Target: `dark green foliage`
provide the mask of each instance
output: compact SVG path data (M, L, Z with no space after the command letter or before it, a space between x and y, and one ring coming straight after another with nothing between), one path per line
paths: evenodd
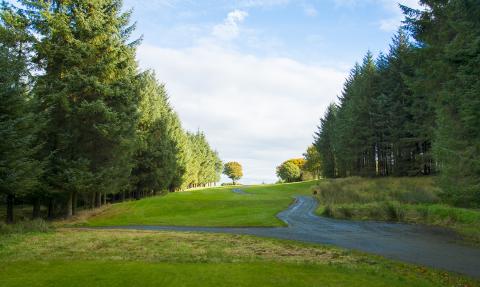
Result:
M135 129L138 97L136 86L136 75L135 50L128 42L128 13L121 13L121 1L115 0L90 2L92 1L35 2L23 1L30 7L29 15L33 20L33 29L37 34L35 63L45 72L38 77L34 91L40 102L40 110L46 111L47 126L41 133L45 141L44 150L48 166L43 180L48 189L62 196L67 200L66 216L72 215L73 200L76 194L92 192L103 194L117 192L125 183L131 168L130 160Z
M175 137L178 137L178 124L176 125L177 118L170 106L167 97L164 86L158 84L153 73L148 72L141 76L140 85L141 87L139 109L140 118L138 123L137 132L138 141L134 159L135 163L132 173L132 181L135 191L154 192L165 190L171 187L176 173L179 168L177 159L179 151Z
M417 56L422 60L417 70L417 78L416 87L427 87L431 104L435 109L437 126L434 139L434 152L441 173L440 182L445 192L446 198L459 205L480 205L480 68L480 3L476 0L454 0L450 1L430 0L420 1L428 8L424 11L417 11L403 7L407 18L407 27L419 44Z
M190 134L183 130L179 119L169 104L164 86L159 84L151 72L139 73L135 58L137 42L128 40L135 26L129 24L130 12L122 12L122 0L98 0L34 1L20 0L21 9L5 5L1 9L0 46L1 82L0 155L1 199L7 198L10 222L15 198L33 205L33 217L39 217L41 204L48 205L48 217L60 214L68 216L75 214L77 204L91 208L128 196L137 198L166 190L174 191L188 187L210 185L219 180L222 165L217 153L211 149L203 133Z
M32 101L28 95L30 75L28 70L29 36L25 29L29 22L21 15L17 15L7 7L3 7L0 16L0 148L0 198L7 201L7 222L13 222L13 205L16 198L28 196L36 186L40 167L40 163L33 158L35 151L35 130L34 126L36 119L32 112Z
M364 176L407 176L426 175L438 172L444 198L454 204L466 206L478 206L480 202L480 77L480 6L477 0L422 0L423 10L415 10L402 6L406 16L405 27L394 38L388 55L381 55L375 63L369 52L361 65L355 66L346 82L337 107L331 105L322 120L315 141L315 146L321 155L324 175L330 177L355 175ZM410 32L416 41L411 44L405 31Z
M314 145L317 150L319 154L320 159L322 168L322 175L325 177L335 177L337 173L336 168L335 148L334 143L334 138L335 120L337 108L335 104L331 104L327 109L327 111L324 116L321 120L320 126L318 128L318 132L315 133L316 137Z
M378 69L378 92L373 100L372 113L376 136L376 145L378 161L378 175L408 176L433 173L434 169L433 161L431 155L431 144L434 115L426 97L420 92L414 93L410 87L410 83L414 77L415 65L414 49L404 31L400 30L393 40L388 55L380 57L377 63Z
M355 65L346 81L338 105L331 104L322 120L314 143L322 158L323 173L325 177L365 176L384 176L393 175L400 176L428 174L434 172L434 162L431 156L431 143L434 115L428 101L424 95L416 96L409 85L414 75L415 65L414 48L406 35L401 29L394 38L388 54L382 55L375 61L371 53L367 53L361 65Z

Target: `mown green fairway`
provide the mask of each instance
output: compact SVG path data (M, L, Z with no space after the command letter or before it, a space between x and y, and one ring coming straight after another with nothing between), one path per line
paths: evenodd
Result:
M304 244L294 242L237 235L217 234L112 230L80 230L66 229L48 233L12 235L0 237L0 287L19 286L236 286L443 286L476 286L477 282L449 273L439 272L406 264L396 263L382 258L320 245Z
M233 187L223 188L215 188L173 193L167 195L113 205L97 216L88 218L85 223L89 226L149 225L205 226L281 226L285 224L275 217L277 213L287 208L292 201L294 195L311 194L311 187L315 185L315 181L297 183L273 185L259 185L240 188L248 194L237 194L232 191Z
M186 264L147 263L131 262L124 263L116 262L98 262L86 261L66 262L59 261L46 263L38 262L19 262L10 266L0 267L0 285L5 287L10 286L121 286L246 286L378 286L437 286L425 280L405 280L391 274L384 275L373 272L366 273L361 269L357 270L326 265L307 264L253 263L246 264L242 263L218 264L220 263Z

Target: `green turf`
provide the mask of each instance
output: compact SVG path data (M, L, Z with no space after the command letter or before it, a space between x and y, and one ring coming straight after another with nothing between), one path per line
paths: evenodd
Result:
M237 194L232 192L233 187L214 188L182 192L171 193L167 195L113 205L101 214L88 218L85 224L91 226L146 225L208 226L281 226L285 224L274 216L286 208L292 202L294 195L305 194L311 194L311 187L315 185L315 181L297 183L273 185L259 185L240 188L249 194Z
M141 286L217 286L273 286L277 287L284 286L427 286L439 286L430 282L416 278L404 278L390 274L381 274L377 272L336 266L308 264L268 263L231 263L227 264L213 263L194 264L190 263L176 264L169 263L115 262L76 261L71 262L59 261L55 262L18 262L0 267L0 285L5 287L14 286Z
M0 286L165 286L366 286L478 286L478 282L464 277L453 274L407 264L399 263L376 256L319 245L280 240L259 238L252 236L204 233L115 230L61 229L53 232L21 234L12 234L0 237Z

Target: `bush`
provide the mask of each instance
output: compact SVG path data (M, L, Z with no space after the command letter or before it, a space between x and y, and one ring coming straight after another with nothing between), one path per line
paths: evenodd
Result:
M405 217L405 211L402 207L401 205L393 203L394 202L386 202L384 206L384 208L387 220L392 221L402 221Z
M46 232L51 231L51 227L45 220L41 219L37 219L33 220L21 221L14 224L10 224L0 223L0 234L6 235L7 234L19 234L35 232Z
M326 205L324 208L322 213L321 214L328 217L334 217L334 213L333 209L331 205Z

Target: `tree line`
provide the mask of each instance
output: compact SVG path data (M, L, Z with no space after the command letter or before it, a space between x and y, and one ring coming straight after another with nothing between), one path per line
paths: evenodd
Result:
M174 191L191 187L210 185L220 180L222 163L217 153L210 146L202 132L191 133L183 129L179 117L172 108L164 85L159 83L152 71L140 71L135 59L136 48L141 40L130 40L136 25L130 24L131 11L122 12L122 0L89 1L85 0L41 1L20 0L16 6L2 2L0 17L0 197L7 202L7 222L13 222L15 203L28 203L33 205L33 217L39 217L41 206L46 206L50 217L75 214L78 206L95 208L111 201L142 197L167 190Z
M466 206L478 206L480 202L480 47L480 3L476 0L422 0L423 9L417 10L402 6L405 16L404 25L394 37L388 53L375 58L369 51L361 63L354 66L344 84L343 90L336 103L329 105L316 131L314 144L321 157L323 177L365 176L415 176L437 174L445 199L454 204Z

